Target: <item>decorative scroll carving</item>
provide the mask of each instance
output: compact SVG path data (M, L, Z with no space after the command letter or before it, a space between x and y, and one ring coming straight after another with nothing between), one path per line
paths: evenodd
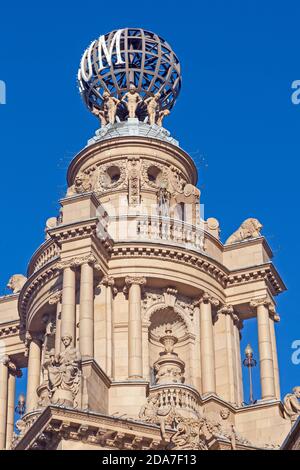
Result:
M237 242L242 241L249 239L257 238L261 236L261 231L263 227L262 225L257 219L253 218L248 218L250 219L245 220L239 228L239 229L232 234L227 240L225 244L226 245L230 245Z
M8 282L7 287L8 289L12 290L13 294L19 293L23 287L27 280L27 279L28 278L21 274L16 274L12 276L11 277Z
M293 422L297 420L297 419L300 415L300 386L297 386L293 388L292 393L287 394L284 398L283 400L284 412L284 418L289 419Z
M209 294L210 293L204 292L200 298L199 301L199 303L210 303L212 306L217 307L220 305L220 301Z
M130 161L128 173L128 199L129 205L134 206L139 205L140 201L140 163L138 159L132 158Z

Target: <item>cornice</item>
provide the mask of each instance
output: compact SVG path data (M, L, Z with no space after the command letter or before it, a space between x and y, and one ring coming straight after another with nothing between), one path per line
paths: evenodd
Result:
M3 339L13 336L18 335L25 331L21 331L20 326L20 320L15 320L17 321L5 322L2 325L0 322L0 338Z
M111 259L126 257L140 257L173 260L196 268L217 280L224 289L233 285L240 285L259 280L265 280L272 294L277 295L285 291L286 287L274 266L271 262L256 266L230 271L219 263L211 258L202 253L197 253L191 250L178 247L175 249L170 245L161 245L143 241L139 243L135 242L128 244L116 242L111 253Z

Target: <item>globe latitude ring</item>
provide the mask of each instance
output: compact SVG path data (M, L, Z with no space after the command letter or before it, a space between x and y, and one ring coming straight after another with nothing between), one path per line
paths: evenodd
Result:
M121 100L133 85L143 100L140 105L137 113L140 120L144 120L146 113L143 104L144 100L159 93L160 97L159 101L160 109L165 110L171 110L181 89L181 77L179 60L168 43L162 38L156 34L139 28L127 28L113 31L92 42L82 58L78 74L78 81L80 92L85 103L90 110L103 108L103 93L107 93ZM122 121L126 116L126 107L119 106L118 116Z

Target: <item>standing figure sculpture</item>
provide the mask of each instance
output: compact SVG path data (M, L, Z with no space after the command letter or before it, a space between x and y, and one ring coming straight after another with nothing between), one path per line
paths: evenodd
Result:
M135 118L136 116L136 112L139 102L141 102L141 98L134 85L130 85L130 87L129 92L126 93L123 100L126 105L128 112L128 117L131 118Z
M145 104L147 105L147 110L149 123L150 125L154 125L156 122L156 118L159 108L159 100L161 96L160 93L156 93L153 97L150 97L145 100Z
M97 108L93 106L92 111L93 114L98 117L101 123L101 127L107 126L108 122L106 114L104 110L100 110Z
M108 116L108 121L111 125L115 123L117 110L120 100L110 95L106 90L103 94L104 104L104 115Z

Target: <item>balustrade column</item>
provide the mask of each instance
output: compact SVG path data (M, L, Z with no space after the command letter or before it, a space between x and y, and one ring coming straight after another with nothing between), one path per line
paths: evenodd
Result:
M83 358L94 358L94 268L91 263L88 261L83 263L81 267L80 288L80 309L79 332L79 346L80 352Z
M200 338L201 360L202 389L202 394L212 393L216 393L215 364L215 358L214 343L213 332L212 309L212 304L216 306L220 303L216 300L206 293L205 292L200 300Z
M76 336L75 334L76 316L75 312L76 302L75 292L76 284L76 274L74 269L70 266L66 266L63 270L63 278L62 301L61 324L61 337L68 336L72 337L72 345L75 346L75 340Z
M3 450L5 448L6 438L6 434L7 412L8 388L8 374L9 356L2 356L0 359L0 450Z
M26 411L30 412L37 408L38 400L37 389L40 384L41 362L41 341L38 336L26 335L30 342L29 346L28 367L27 392L27 404Z
M128 374L130 379L138 378L142 378L143 374L142 342L142 329L141 306L141 288L146 282L145 277L133 276L126 277L125 282L128 288L128 300L129 304L128 317Z
M269 317L269 306L270 302L266 299L260 299L251 301L250 305L256 309L257 316L258 334L259 355L260 367L260 375L262 399L270 399L275 398L275 389L274 370L272 346Z

